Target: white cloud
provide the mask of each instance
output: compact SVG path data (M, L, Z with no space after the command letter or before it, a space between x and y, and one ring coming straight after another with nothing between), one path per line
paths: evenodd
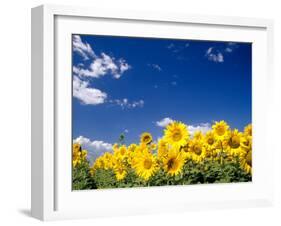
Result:
M209 47L206 52L206 55L208 55L212 52L213 48L214 47Z
M171 81L171 85L176 86L177 84L176 80L175 82L174 80L172 83Z
M126 71L130 69L131 67L124 59L120 59L119 61L120 69L120 73L122 74Z
M144 101L142 100L135 101L131 102L126 98L122 99L120 99L112 100L108 101L110 102L117 105L121 106L123 109L127 108L131 109L129 108L135 108L140 107L140 108L144 106Z
M88 151L103 152L108 152L112 151L112 144L104 142L105 141L100 141L96 140L92 141L90 139L83 136L80 136L75 139L74 138L74 142L81 144L83 149L87 149Z
M238 49L238 44L234 42L231 42L227 43L225 50L225 52L229 53L233 52L237 47Z
M84 104L88 104L95 105L104 103L107 97L107 94L98 89L91 87L89 83L85 78L86 77L98 78L107 74L111 74L116 79L120 78L123 73L132 67L123 59L116 60L105 53L103 53L99 56L96 55L88 43L83 43L79 35L73 35L73 50L82 56L85 60L90 59L93 61L89 64L84 63L80 63L73 67L73 96L80 100Z
M107 74L111 74L114 78L118 79L122 76L124 72L130 69L132 67L123 59L115 60L115 58L110 56L105 53L101 53L101 56L95 58L91 64L87 67L79 67L73 66L73 71L77 74L82 77L83 76L97 78L101 77Z
M73 67L73 71L78 75L81 77L82 76L98 78L107 74L111 74L113 77L117 79L121 77L123 73L131 68L131 66L127 63L125 59L120 58L118 60L114 58L103 52L99 55L101 56L96 55L91 46L87 43L83 42L80 36L78 35L74 35L73 38L73 51L76 52L84 58L84 60L92 60L92 62L86 66L85 65L80 63L76 66Z
M80 100L82 103L87 104L96 105L104 103L107 97L107 94L98 89L97 89L90 87L89 88L89 84L87 81L83 81L79 78L77 76L73 76L73 96Z
M162 119L161 120L156 122L156 125L160 127L165 127L174 121L174 120L168 117Z
M86 77L93 78L99 78L106 75L112 75L114 79L119 79L125 72L131 68L124 58L117 59L103 52L99 55L96 55L91 47L88 43L83 42L79 35L73 35L73 51L76 52L84 58L84 60L92 60L88 62L79 63L73 66L73 96L80 100L82 104L87 104L96 105L105 103L107 98L107 94L100 90L90 86L90 84ZM107 100L107 102L112 103L119 105L124 108L130 108L143 107L144 101L142 100L130 102L126 99L120 100Z
M191 45L187 42L183 44L179 44L175 45L174 43L171 43L166 47L174 53L178 53L184 50L190 46Z
M84 149L88 151L88 156L90 161L94 161L92 160L95 159L99 156L106 152L112 152L112 144L97 140L92 141L88 138L81 136L79 136L73 140L73 143L79 143L82 147L82 149Z
M221 63L224 62L224 54L229 54L233 52L233 51L239 47L237 43L233 42L229 42L224 44L224 47L209 47L206 52L205 55L208 59L209 60L217 63Z
M217 63L221 63L224 62L224 57L222 53L218 50L214 49L213 47L209 47L207 50L205 55L208 59L209 60Z
M144 101L142 100L138 100L140 101L136 101L132 102L131 106L132 108L139 107L143 107L144 105Z
M188 126L188 130L192 136L196 131L200 131L205 134L207 131L211 130L211 124L209 123L199 123L201 124L194 125L190 125Z
M225 51L230 53L234 50L232 48L228 47L227 48L226 46Z
M89 44L82 41L80 36L78 35L74 35L73 38L73 50L83 57L85 61L86 60L90 60L88 59L95 57L95 54L93 50Z
M172 43L171 43L167 46L168 49L172 49L176 46Z
M210 130L211 130L211 124L209 123L201 123L199 124L193 125L189 125L187 126L188 130L192 137L193 135L196 131L202 131L200 132L205 133ZM160 127L165 127L171 123L175 121L174 120L168 117L162 119L161 120L156 122L156 125Z
M162 68L157 64L149 64L147 65L158 71L162 71Z
M126 98L122 99L107 100L107 95L108 94L100 90L90 86L89 82L81 80L81 78L74 74L73 78L73 96L79 100L84 104L89 105L95 105L104 104L105 102L120 106L124 109L127 108L127 109L131 109L139 107L140 108L144 106L144 100L130 101ZM76 69L73 69L74 73Z

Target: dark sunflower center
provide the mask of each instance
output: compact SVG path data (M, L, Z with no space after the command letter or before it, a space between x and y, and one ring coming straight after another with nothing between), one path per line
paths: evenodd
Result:
M145 169L150 169L152 165L152 161L149 159L145 159L143 165Z
M198 155L200 155L202 153L202 149L201 146L197 145L195 145L194 148L194 152Z
M250 151L247 153L246 160L247 164L251 166L252 166L252 155Z
M168 168L168 170L175 170L176 169L178 164L177 163L177 162L175 158L171 158L171 160L170 158L167 164Z
M243 145L247 147L251 144L250 143L247 139L246 141L243 141Z
M123 148L121 150L121 155L124 155L126 150Z
M183 147L182 150L187 153L189 150L189 149L188 145L187 145Z
M144 136L143 140L145 144L146 143L149 143L150 141L150 136Z
M239 147L240 145L240 138L238 136L234 136L230 138L229 143L230 147L235 149Z
M181 140L182 136L181 132L179 131L175 131L173 134L173 139L174 141L178 141Z
M252 128L248 129L248 134L252 136L252 129L250 129Z
M214 143L214 139L211 137L209 137L207 141L209 145L212 145Z
M224 135L225 133L225 128L222 126L218 126L216 130L217 134L220 136Z
M124 169L123 168L119 168L118 171L118 173L122 174L124 171Z

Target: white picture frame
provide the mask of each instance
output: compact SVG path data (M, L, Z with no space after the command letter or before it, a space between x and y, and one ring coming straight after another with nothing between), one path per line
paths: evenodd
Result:
M257 139L266 136L267 127L266 120L270 116L272 88L273 80L273 24L271 20L247 18L191 15L164 13L123 11L94 9L79 7L48 5L44 5L32 9L32 187L31 213L33 217L43 220L50 220L76 218L82 218L163 212L181 211L199 209L258 206L271 205L273 201L273 179L268 176L272 169L272 156L274 150L267 139ZM255 141L253 146L257 151L252 158L256 160L253 182L249 184L222 184L216 185L163 187L114 190L73 192L70 188L68 180L71 168L70 153L58 151L58 147L69 147L71 140L67 131L59 128L72 128L69 123L70 105L66 104L62 110L60 103L67 102L71 79L65 81L56 75L70 70L68 61L60 61L61 53L65 52L66 59L70 59L69 33L90 33L94 31L87 31L83 23L94 23L99 33L104 34L124 34L124 30L127 29L126 36L169 36L166 29L160 29L154 35L151 31L160 24L174 30L177 37L185 38L185 34L179 32L177 26L189 26L190 31L194 31L192 39L219 40L228 40L231 34L233 41L253 41L253 54L254 58L253 67L253 124L255 128L253 136ZM143 30L133 28L137 23L142 26ZM118 205L109 205L109 200L114 200ZM115 22L122 29L114 30ZM104 26L98 26L105 21L109 23ZM200 32L196 33L197 26L201 28ZM260 149L267 150L262 155ZM86 200L95 200L87 204ZM69 116L62 117L65 113ZM60 136L60 142L56 137ZM163 200L164 195L168 198Z

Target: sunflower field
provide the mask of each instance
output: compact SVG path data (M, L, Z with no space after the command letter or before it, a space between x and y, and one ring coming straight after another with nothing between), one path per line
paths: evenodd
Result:
M174 121L164 129L162 138L154 141L151 134L147 132L141 134L139 143L133 143L127 146L121 142L114 144L111 152L107 152L100 156L90 165L87 156L87 150L83 150L80 144L76 143L73 144L73 151L72 164L73 168L72 177L73 190L92 189L115 188L173 185L206 184L213 183L222 183L247 182L252 180L252 124L246 126L242 133L236 129L231 129L225 121L216 122L212 125L212 129L204 134L198 130L191 136L188 130L188 126L181 122Z

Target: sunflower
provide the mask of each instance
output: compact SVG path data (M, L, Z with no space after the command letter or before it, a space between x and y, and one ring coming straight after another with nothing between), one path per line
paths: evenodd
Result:
M241 159L240 163L243 169L248 173L252 173L252 150L249 150L249 151L245 153Z
M118 181L122 180L126 177L127 173L127 168L125 164L124 163L123 159L118 155L114 156L113 154L112 159L112 168L114 172L115 176Z
M246 136L244 132L244 134L241 138L241 148L243 151L241 153L240 158L240 162L242 167L247 173L251 173L252 171L252 137L247 135Z
M117 180L119 181L124 179L126 177L127 173L126 169L122 166L120 165L118 166L116 166L114 170L115 175Z
M153 143L151 143L149 148L150 148L151 151L153 151L157 149L157 144Z
M132 160L136 154L138 147L138 145L137 145L133 143L134 144L129 145L128 149L126 150L128 150L127 155L127 160L128 164L132 164Z
M204 136L202 132L200 131L196 131L193 136L193 139L199 140L203 139Z
M204 148L204 143L202 141L198 140L192 140L189 144L189 150L191 153L191 159L197 162L200 162L206 155L205 146Z
M103 169L105 165L105 163L103 157L104 156L101 156L97 158L92 167L94 170L97 169Z
M81 145L78 143L74 143L73 146L73 152L80 152L81 150Z
M114 164L113 155L111 153L107 152L103 155L104 169L108 170L106 169L112 169Z
M73 167L75 167L80 164L84 161L86 160L87 156L87 152L86 150L82 150L81 145L79 143L75 143L73 144L72 161Z
M185 161L185 159L182 153L176 149L173 148L169 150L166 158L163 159L163 165L164 169L167 173L168 174L172 176L180 174L184 165Z
M162 159L167 156L168 152L168 147L167 142L162 139L159 139L158 144L158 146L157 155L159 159Z
M250 136L248 136L244 134L243 136L242 134L241 141L241 147L244 151L249 152L247 151L252 150L252 137Z
M228 124L224 121L219 121L221 122L216 122L212 127L212 128L217 139L222 140L224 139L227 134L229 128Z
M206 143L204 143L206 151L206 157L212 158L216 158L217 156L217 152L215 151L217 147L217 143L218 144L215 136L213 131L209 131L205 134L204 141Z
M81 160L77 158L75 160L74 158L72 162L73 166L74 167L75 167L81 163Z
M152 142L152 135L150 133L146 132L145 132L143 133L142 134L140 140L141 143L146 145Z
M119 145L116 143L115 143L112 148L114 152L117 152L119 149Z
M244 129L244 134L250 136L252 136L252 124L248 124Z
M82 160L86 160L88 152L86 151L88 150L82 150L81 153L81 158Z
M189 133L186 125L180 122L175 122L177 121L170 123L166 128L164 132L164 139L167 143L172 145L174 147L179 148L182 146L186 145L187 142L189 137Z
M192 157L193 153L191 152L190 145L192 142L192 140L188 141L186 145L182 147L181 148L180 150L187 161L187 159L192 159Z
M149 152L147 151L142 154L137 156L136 159L134 166L135 170L137 175L147 181L157 170L157 165L156 158Z
M142 152L147 150L148 147L149 146L144 143L141 143L137 146L139 147L135 150L139 153L143 153Z
M242 148L241 150L242 133L240 133L237 129L233 129L235 130L229 132L227 138L227 149L229 150L231 155L236 156L240 156L243 150Z
M135 151L131 153L130 163L132 167L136 167L135 166L138 162L138 157L143 155L144 152L149 152L147 146L145 145L138 145L135 150Z
M212 159L217 161L221 160L221 158L222 150L218 148L214 148L216 149L213 149L211 153Z
M127 155L127 147L124 145L122 145L122 147L121 145L115 153L115 155L119 158L124 159Z
M208 150L213 149L215 147L216 143L216 139L213 131L208 131L205 136L204 141L205 139L205 144Z
M78 151L74 149L72 155L72 159L73 167L75 167L79 164L81 163L81 153L78 149Z
M130 152L134 152L136 150L137 146L137 145L133 143L134 144L129 145L128 150Z

